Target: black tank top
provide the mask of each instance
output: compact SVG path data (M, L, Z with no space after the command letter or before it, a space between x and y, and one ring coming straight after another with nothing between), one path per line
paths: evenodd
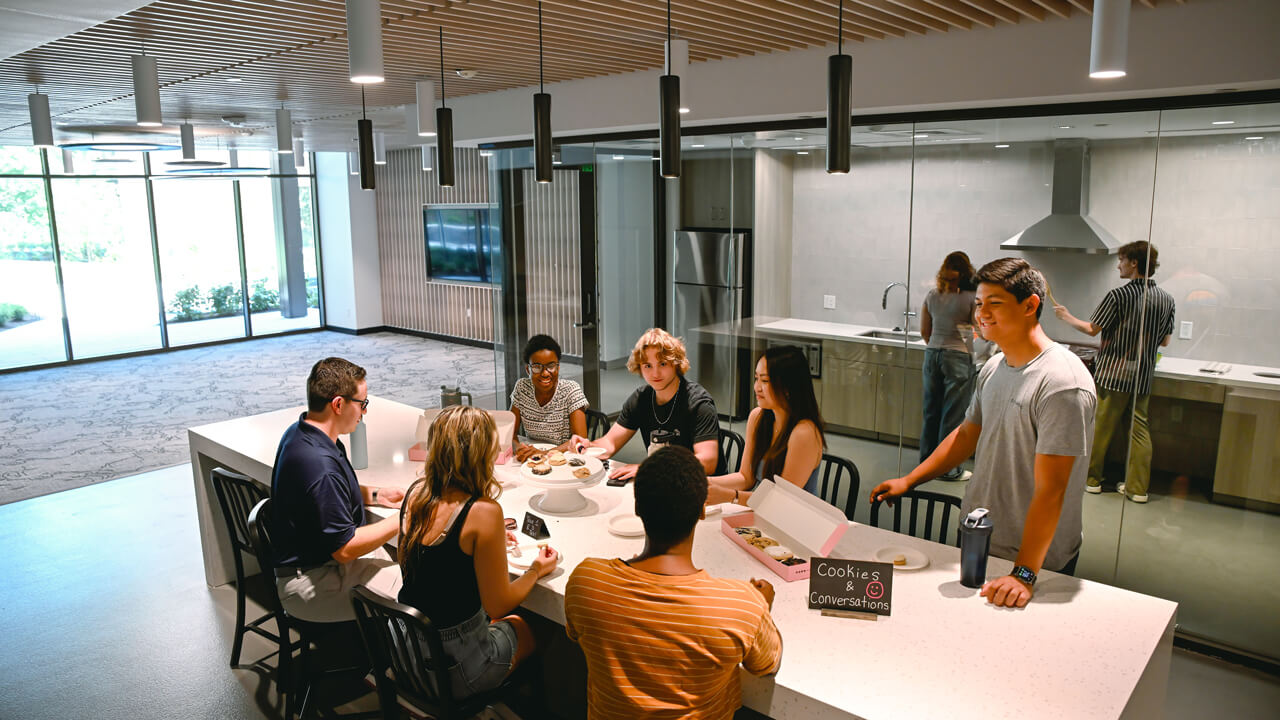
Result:
M466 502L447 529L443 541L433 545L419 544L411 550L404 568L404 580L398 596L399 602L413 607L424 613L438 629L449 628L470 619L481 607L473 557L463 552L459 544L459 537L475 498Z

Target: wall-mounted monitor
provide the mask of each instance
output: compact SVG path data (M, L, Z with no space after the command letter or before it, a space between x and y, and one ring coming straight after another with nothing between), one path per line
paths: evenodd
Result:
M490 282L495 274L490 263L491 237L494 230L491 224L491 213L496 212L486 205L425 205L423 211L428 275L431 279L470 282Z

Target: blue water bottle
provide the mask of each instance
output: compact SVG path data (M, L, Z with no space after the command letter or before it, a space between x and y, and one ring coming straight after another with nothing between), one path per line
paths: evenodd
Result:
M961 537L961 585L972 588L979 588L985 583L986 570L993 525L987 508L976 508L964 518L959 529Z

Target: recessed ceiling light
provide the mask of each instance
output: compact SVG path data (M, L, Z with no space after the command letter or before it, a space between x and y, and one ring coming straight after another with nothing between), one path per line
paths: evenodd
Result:
M231 77L225 79L225 82L232 83L238 83L242 82L242 78Z
M553 160L553 165L561 165L562 163L562 161L558 160Z
M615 154L616 155L612 155L612 159L615 160L623 160L624 156L623 155Z
M810 153L807 151L802 151L804 150L800 151L797 151L797 155L807 155Z
M706 144L692 144L691 147L694 148L704 148Z
M915 134L912 138L919 139L927 138L930 136L927 134Z
M684 114L685 114L689 113L691 109L682 107L683 108L679 108L679 113Z
M1244 139L1248 140L1263 140L1265 136L1249 136Z
M1221 120L1219 121L1213 121L1212 124L1215 125L1230 125L1236 122L1232 120Z
M1071 129L1074 127L1070 125L1061 125L1057 127L1060 129Z
M1002 149L1010 147L1010 145L1008 144L996 144L994 147L998 149Z
M801 137L794 137L793 139L796 141L801 141L804 139Z

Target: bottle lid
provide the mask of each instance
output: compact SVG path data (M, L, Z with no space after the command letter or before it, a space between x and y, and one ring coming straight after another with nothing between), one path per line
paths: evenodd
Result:
M986 508L976 508L968 514L964 520L964 525L969 528L990 527L991 523L989 516L990 511Z

